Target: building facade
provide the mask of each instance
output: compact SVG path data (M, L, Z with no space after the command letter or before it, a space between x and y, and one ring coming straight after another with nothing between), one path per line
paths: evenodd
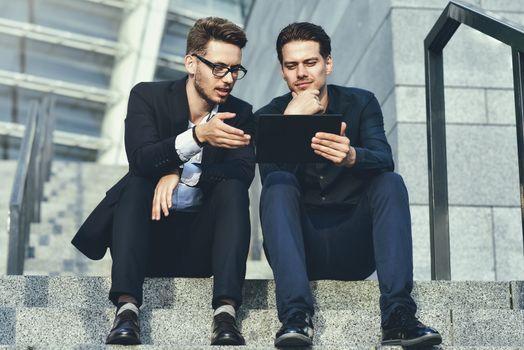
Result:
M245 27L249 41L244 51L243 65L249 69L248 75L236 84L234 94L260 108L272 98L286 92L275 50L275 40L281 28L294 21L309 21L322 25L331 37L335 67L328 83L364 88L374 92L384 111L386 133L393 150L397 170L404 178L410 194L416 279L430 279L428 183L423 40L448 2L444 0L192 0L0 0L0 158L16 159L30 100L49 93L56 97L56 130L54 139L57 158L117 164L126 164L123 146L123 123L129 91L139 81L175 79L184 76L183 59L187 32L197 18L211 15L225 17ZM452 279L491 280L524 279L524 263L517 159L511 54L509 47L462 25L444 51L445 67ZM517 23L524 24L524 0L468 0L468 2ZM260 182L257 176L251 189L252 241L251 259L263 259L258 213Z

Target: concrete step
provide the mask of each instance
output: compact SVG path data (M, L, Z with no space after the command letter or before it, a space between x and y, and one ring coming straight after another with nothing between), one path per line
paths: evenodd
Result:
M62 255L58 255L50 249L35 249L36 258L32 259L26 259L24 271L26 275L53 276L110 276L112 261L108 253L102 260L96 261L92 261L74 249L74 254ZM273 277L272 272L266 260L248 260L246 268L246 279L269 279Z
M123 346L96 344L74 344L76 345L58 346L53 346L52 349L57 350L104 350L112 349L155 350L172 350L173 347L162 345L147 345L147 344L135 346ZM196 345L177 345L176 350L223 350L228 349L257 350L275 350L275 346L265 346L247 345L240 348L228 346L218 346L204 345L200 346ZM459 350L496 350L512 350L523 349L516 347L446 347L446 349ZM402 347L398 347L390 346L386 347L380 346L359 346L357 347L344 347L343 350L402 350ZM27 350L28 346L16 346L0 345L0 350ZM337 346L315 346L314 350L340 350L341 348ZM35 350L46 349L50 349L50 346L31 345L30 349ZM435 346L431 349L435 350L442 349L442 347Z
M52 345L73 345L81 343L103 344L114 315L114 308L103 309L79 308L4 308L0 310L3 320L3 334L11 333L11 339L4 339L4 344L29 345L33 344ZM419 315L422 320L438 329L443 336L443 346L451 345L472 346L521 346L524 342L524 310L475 310L453 309L451 310L422 310ZM184 311L168 309L150 309L144 308L141 313L142 342L146 344L178 346L179 345L193 345L204 346L209 344L210 326L212 315L212 309L189 309ZM315 330L314 345L349 347L380 345L380 317L378 311L362 309L360 310L317 310L313 319ZM271 346L276 332L280 326L275 309L242 309L238 315L239 325L246 339L247 344L261 346Z
M110 277L88 277L66 276L55 277L41 276L5 276L0 278L0 307L75 307L79 305L89 305L94 308L104 308L112 306L107 299L107 293L110 287ZM413 295L420 309L461 309L465 310L488 309L506 310L524 309L524 282L465 282L417 281L414 286ZM184 309L208 309L212 294L213 279L189 278L150 278L145 280L144 291L144 304L151 308ZM379 289L376 281L317 281L311 283L312 291L318 308L325 310L342 310L365 309L378 310ZM274 280L246 280L244 287L244 309L275 309Z
M53 275L62 274L105 275L109 273L110 262L100 263L91 261L79 255L69 243L82 222L103 197L106 191L127 172L127 166L109 166L92 163L53 161L50 180L44 185L44 200L41 206L41 222L32 224L30 239L30 246L34 249L35 259L26 259L26 273ZM4 273L6 268L8 239L6 227L9 197L16 168L16 161L0 161L0 177L5 180L0 187L0 248L0 273Z
M91 277L0 276L0 344L42 348L105 348L103 343L114 317L114 308L107 299L110 278ZM444 340L442 348L479 347L493 348L504 347L510 349L524 346L524 281L504 282L455 282L430 281L416 282L413 294L419 306L419 316L422 321L438 329ZM155 278L146 280L144 288L144 305L141 310L142 340L150 347L181 348L192 347L208 349L212 312L210 305L213 279ZM337 281L320 281L311 283L316 306L314 319L316 335L314 339L315 349L373 349L379 346L380 334L380 318L378 306L378 287L376 281L341 282ZM273 348L274 335L280 326L277 316L273 280L246 280L244 288L244 303L238 314L240 326L250 348ZM399 349L391 346L383 349Z
M108 257L94 263L78 252L77 255L59 258L55 257L47 258L45 256L42 258L26 259L25 263L24 272L27 274L43 276L109 276L111 269L111 259Z
M174 347L163 345L150 345L128 346L123 346L96 344L74 344L76 345L56 346L52 346L52 350L102 350L111 349L156 350L172 350ZM238 349L237 347L225 346L216 346L204 345L200 346L182 345L177 345L176 350L211 350ZM275 346L251 346L247 345L240 348L242 350L275 350ZM28 350L27 346L0 346L0 350ZM345 350L377 350L376 346L366 347L344 347ZM340 350L340 347L319 346L315 346L315 350ZM50 349L50 346L31 345L30 349L35 350L46 349ZM380 347L380 349L395 350L401 350L401 347ZM477 348L487 350L491 349L512 350L518 348L493 348ZM459 349L452 347L448 349ZM465 350L468 348L459 348ZM433 349L440 349L436 347Z
M25 274L44 275L109 275L111 263L109 256L101 262L94 262L83 256L69 244L81 224L92 210L103 197L105 193L125 172L127 168L118 166L105 166L97 164L72 162L54 162L51 179L45 186L45 200L42 204L41 211L42 215L41 222L32 224L30 239L30 244L33 254L32 258L26 259L25 268Z
M9 324L15 323L16 333L12 343L17 345L46 344L72 345L80 343L103 343L111 324L114 314L114 308L103 309L25 308L11 309L3 309ZM141 316L142 340L144 344L167 345L197 345L204 346L209 344L210 329L213 311L209 309L189 309L185 311L164 309L142 309ZM315 313L314 320L316 334L315 345L357 346L361 345L372 346L378 344L380 333L380 320L378 312L369 310L350 311L346 310L323 310ZM280 326L274 309L266 310L245 310L238 313L239 325L246 339L247 344L261 346L271 346L276 332ZM451 339L449 331L451 324L448 310L443 312L424 314L425 319L434 323L441 320L438 327L447 339Z

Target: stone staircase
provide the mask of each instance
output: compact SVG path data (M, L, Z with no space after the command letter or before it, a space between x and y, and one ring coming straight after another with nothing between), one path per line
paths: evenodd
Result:
M102 261L92 261L85 257L70 244L71 239L84 220L103 197L106 191L126 173L128 167L103 165L92 163L54 161L51 178L44 188L44 201L41 208L41 222L31 224L30 247L30 257L26 259L24 271L25 275L85 275L104 276L109 274L110 268L110 257L108 253Z
M7 348L27 349L56 348L101 349L113 318L114 309L107 299L110 280L104 277L44 276L7 276L0 278L0 344ZM416 282L413 294L419 306L419 314L423 321L439 329L443 337L443 345L435 348L456 349L524 349L524 282ZM145 285L144 305L141 314L143 348L183 349L209 349L210 323L212 316L211 305L212 279L148 279ZM320 281L312 283L317 309L314 319L316 332L314 343L317 349L378 349L380 337L377 282L373 281L348 282ZM239 313L240 325L249 349L273 348L274 333L280 328L275 309L274 284L272 280L247 280L244 289L244 305Z
M30 256L25 261L24 275L43 275L56 276L71 275L94 276L108 276L110 272L111 261L109 253L100 261L91 261L78 251L69 243L82 223L103 197L106 191L126 173L128 166L111 166L85 162L74 162L54 161L52 166L51 177L44 187L44 200L41 206L41 222L32 224L29 245ZM0 273L5 273L6 267L8 239L7 234L7 226L8 204L16 166L16 161L0 161L0 176L3 180L0 186L0 223L4 223L0 227ZM250 260L247 273L248 278L271 278L272 274L265 260Z
M91 261L78 252L70 243L71 238L83 221L103 196L106 190L126 172L126 168L88 163L54 161L51 180L46 184L41 223L32 224L30 243L32 257L26 259L25 276L0 276L0 349L105 349L104 341L113 319L114 309L107 299L109 287L110 259L109 254L101 261ZM437 328L443 334L444 342L440 349L524 349L524 282L416 282L413 294L419 305L419 315L424 322ZM212 279L148 279L145 286L145 301L141 316L143 346L137 348L152 349L209 349L210 324L212 312L210 308ZM395 349L379 346L379 332L378 287L376 281L347 282L321 281L312 283L317 307L315 318L316 333L314 349ZM274 336L279 327L275 309L274 284L265 261L248 261L248 278L265 278L246 280L244 305L239 314L242 329L247 341L247 349L272 349ZM0 165L0 176L3 180L0 189L0 221L6 223L9 197L16 163L4 160ZM7 256L6 224L0 226L0 268L5 271L4 261Z
M0 161L0 233L0 274L5 274L7 263L8 240L7 231L7 221L11 191L16 167L16 161Z

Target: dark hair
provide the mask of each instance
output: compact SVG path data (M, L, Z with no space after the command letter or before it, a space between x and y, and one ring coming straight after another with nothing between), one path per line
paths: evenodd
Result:
M237 46L242 49L246 45L247 41L246 34L240 27L226 19L215 17L207 17L205 18L198 19L188 33L186 50L186 54L198 53L205 54L206 46L210 40L217 40L226 42Z
M286 44L293 41L314 41L319 43L320 49L320 53L323 58L327 58L331 53L330 37L326 33L322 27L308 22L296 22L290 24L283 29L281 31L277 39L276 45L277 55L281 65L283 62L282 47Z

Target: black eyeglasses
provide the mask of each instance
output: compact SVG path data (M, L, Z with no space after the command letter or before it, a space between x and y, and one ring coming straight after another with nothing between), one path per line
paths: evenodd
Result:
M223 64L219 64L213 63L202 57L196 54L191 55L198 58L202 62L212 69L213 75L217 78L221 78L225 77L230 72L233 78L233 79L240 80L246 75L247 71L242 65L237 65L229 67Z

